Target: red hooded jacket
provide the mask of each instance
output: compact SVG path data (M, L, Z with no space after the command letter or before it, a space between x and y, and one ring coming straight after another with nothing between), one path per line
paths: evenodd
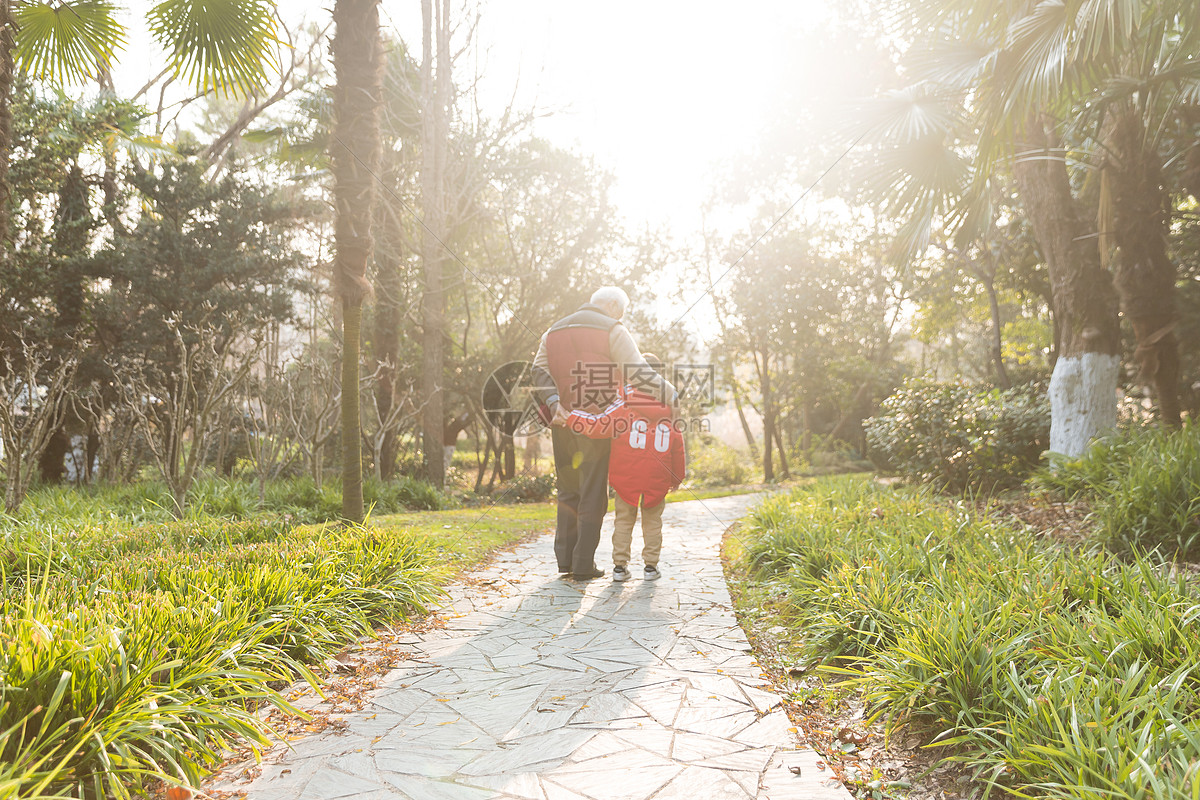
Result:
M568 415L567 428L592 438L614 438L610 455L609 482L620 498L631 505L637 505L640 499L644 508L653 507L662 502L669 491L679 486L686 474L686 461L683 434L672 422L670 407L627 385L615 400L597 414L575 409Z

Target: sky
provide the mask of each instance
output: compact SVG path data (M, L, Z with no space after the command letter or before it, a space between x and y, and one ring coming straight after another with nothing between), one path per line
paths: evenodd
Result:
M700 229L701 207L710 194L716 169L751 148L771 121L782 87L821 76L793 74L798 34L821 24L826 4L817 0L751 0L737 4L707 0L610 0L602 4L551 0L483 0L478 35L481 102L498 113L515 93L519 104L554 112L536 122L536 133L552 142L590 156L617 177L612 199L633 231L652 226L683 236ZM126 5L132 37L115 74L119 84L134 91L163 63L136 19L150 6L149 0L130 0ZM381 19L384 28L420 48L420 3L416 0L382 0ZM328 21L333 0L283 0L279 5L286 20Z
M678 243L695 241L703 222L702 210L728 166L771 139L771 146L786 151L811 147L785 125L789 114L810 95L839 93L838 76L854 69L850 63L836 63L804 42L818 40L829 0L747 0L737 4L707 0L610 0L600 4L567 0L481 0L477 51L480 101L485 110L497 114L515 97L518 105L551 112L535 121L535 134L591 158L615 176L611 199L631 234L647 229L665 231ZM686 287L678 294L666 290L680 273L677 266L665 265L652 297L634 298L662 321L682 319L704 342L714 326L702 286ZM120 88L135 91L165 63L138 19L151 6L151 0L126 0L131 38L114 74ZM419 52L421 25L419 0L382 0L380 18L386 34L398 36ZM292 24L306 20L323 24L330 20L333 0L280 0L283 17Z
M578 146L616 174L615 203L634 223L665 224L675 229L699 228L700 207L709 194L714 167L751 147L769 119L773 101L789 60L789 31L817 15L821 4L807 0L738 3L616 0L601 4L537 0L510 0L492 5L492 12L524 5L524 14L488 14L483 32L495 69L495 89L502 97L514 74L543 105L559 111L539 123L540 133L558 144Z

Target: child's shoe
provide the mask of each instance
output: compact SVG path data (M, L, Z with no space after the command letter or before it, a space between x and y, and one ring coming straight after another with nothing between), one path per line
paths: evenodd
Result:
M614 582L625 582L630 576L628 569L623 565L616 565L613 569L612 578Z
M658 569L656 565L646 565L644 568L643 578L648 581L656 580L661 577L661 573Z

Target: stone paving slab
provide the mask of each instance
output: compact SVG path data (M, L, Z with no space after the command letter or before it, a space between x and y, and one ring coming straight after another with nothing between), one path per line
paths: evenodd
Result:
M558 576L549 536L524 544L452 588L440 612L446 627L401 639L407 658L385 676L361 712L342 716L345 730L314 735L266 753L261 774L250 782L219 778L206 789L237 792L252 800L376 800L705 800L846 800L850 794L818 766L818 756L801 745L776 696L764 680L733 614L718 555L723 530L747 512L755 497L740 496L670 504L664 513L663 579L643 582L639 563L631 565L632 579L619 585L606 578L580 584ZM596 559L610 574L611 513Z

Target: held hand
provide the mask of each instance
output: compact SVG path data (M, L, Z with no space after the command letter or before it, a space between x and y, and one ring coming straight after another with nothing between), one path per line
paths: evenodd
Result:
M560 403L554 403L553 405L552 418L550 424L555 427L564 427L568 419L568 413Z

